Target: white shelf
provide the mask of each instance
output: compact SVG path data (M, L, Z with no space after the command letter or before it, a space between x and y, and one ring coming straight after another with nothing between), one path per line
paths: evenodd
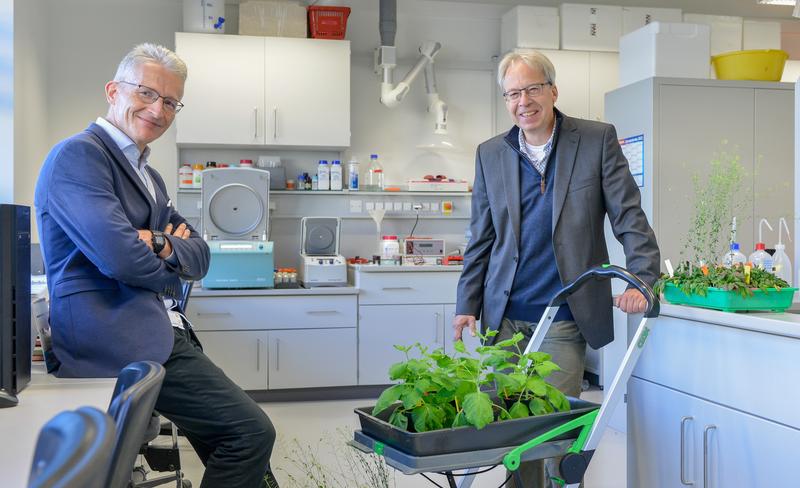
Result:
M353 197L358 196L382 196L409 195L439 197L471 197L472 192L418 192L404 191L378 192L356 191L352 192L348 190L336 191L302 190L270 190L270 195L317 196L349 196ZM191 189L179 188L177 193L194 194L199 194L202 189Z

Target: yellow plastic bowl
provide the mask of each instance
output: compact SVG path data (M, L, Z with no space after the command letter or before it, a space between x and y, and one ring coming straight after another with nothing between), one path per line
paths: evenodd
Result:
M780 81L785 63L789 56L784 50L747 50L730 52L712 56L712 61L718 79L735 80Z

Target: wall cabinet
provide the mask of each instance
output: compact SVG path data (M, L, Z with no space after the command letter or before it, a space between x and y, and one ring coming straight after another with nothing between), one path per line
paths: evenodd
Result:
M193 296L187 314L208 356L237 384L246 390L265 390L343 386L352 386L357 384L357 362L356 295L304 295L301 290L298 295L280 296Z
M176 33L176 51L189 66L189 74L183 99L186 105L177 119L176 141L180 144L251 145L321 148L346 147L350 145L350 41L183 33Z

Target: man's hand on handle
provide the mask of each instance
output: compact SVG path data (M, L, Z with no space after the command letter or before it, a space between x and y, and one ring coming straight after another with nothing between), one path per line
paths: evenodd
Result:
M173 227L172 223L168 223L163 233L169 234L175 237L185 240L191 236L191 232L185 223L181 223L173 232ZM153 251L152 242L152 232L149 230L138 230L139 238L141 240ZM166 244L158 256L163 259L169 257L172 253L172 248L169 240L166 240Z
M454 337L454 342L462 339L463 330L469 327L470 335L474 337L477 333L476 324L476 320L475 316L471 315L456 315L453 321Z
M643 313L647 307L647 301L641 292L635 289L628 289L621 295L614 297L614 306L618 307L622 311L626 313Z

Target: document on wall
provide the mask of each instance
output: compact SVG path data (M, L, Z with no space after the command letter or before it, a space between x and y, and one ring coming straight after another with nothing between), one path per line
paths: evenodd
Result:
M636 183L640 187L644 187L644 134L634 136L625 138L619 140L622 151L628 162L630 171Z

